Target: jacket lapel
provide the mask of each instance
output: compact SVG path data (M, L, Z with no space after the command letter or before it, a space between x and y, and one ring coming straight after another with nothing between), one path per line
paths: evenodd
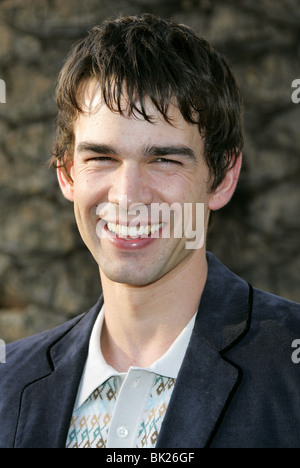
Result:
M37 365L36 379L28 383L25 387L22 394L18 423L14 447L19 448L64 448L78 387L87 355L91 330L102 305L102 298L90 312L69 325L52 343L47 350L48 367L43 366L42 372Z
M202 448L206 446L214 430L232 392L238 380L238 370L220 357L219 353L203 340L199 341L193 338L191 342L181 371L178 377L159 437L157 447L168 448ZM195 356L200 356L199 363L195 363Z
M242 338L247 331L249 326L252 306L251 299L251 288L248 284L228 270L212 255L208 253L209 269L207 281L200 303L194 329L162 426L158 440L157 447L166 448L203 448L209 445L222 420L224 414L241 380L241 373L237 365L226 358L226 351L230 349Z

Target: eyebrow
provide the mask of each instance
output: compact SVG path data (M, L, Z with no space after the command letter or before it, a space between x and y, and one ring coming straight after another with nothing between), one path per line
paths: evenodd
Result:
M103 144L99 144L91 142L81 142L77 147L77 151L80 152L84 152L88 151L99 154L108 155L114 155L118 154L118 151L113 147L109 145Z
M145 148L144 154L147 156L162 156L177 155L186 156L194 161L196 161L196 156L193 150L190 148L186 146L179 145L179 146L176 145L172 146L159 146L153 145L155 146L149 146Z
M176 155L185 156L192 160L192 161L196 161L196 156L193 150L187 146L183 145L174 145L168 146L150 145L143 148L143 156L148 157L154 156L158 157ZM91 142L80 142L77 148L77 152L84 152L89 151L97 154L106 155L118 155L120 150L110 145Z

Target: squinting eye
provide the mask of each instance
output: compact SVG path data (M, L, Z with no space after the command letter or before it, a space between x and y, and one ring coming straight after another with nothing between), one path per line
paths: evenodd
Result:
M164 157L160 158L156 158L154 161L154 162L170 164L174 164L181 165L181 162L176 160L172 160L167 158L163 158Z
M98 156L96 157L91 157L86 160L87 163L99 165L103 165L112 164L116 162L116 161L113 157L105 156Z
M104 157L97 157L89 158L88 161L114 161L114 159L110 157L106 156L102 156Z

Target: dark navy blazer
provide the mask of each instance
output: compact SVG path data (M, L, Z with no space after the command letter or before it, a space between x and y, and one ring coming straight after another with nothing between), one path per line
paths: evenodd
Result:
M212 254L208 253L209 271L190 342L162 425L157 444L161 448L183 448L222 447L239 448L300 448L300 365L292 361L293 340L300 339L300 305L252 288L247 283L224 267ZM0 448L64 448L77 391L87 354L91 331L102 304L101 297L97 304L88 312L52 330L8 345L6 352L6 364L0 364Z

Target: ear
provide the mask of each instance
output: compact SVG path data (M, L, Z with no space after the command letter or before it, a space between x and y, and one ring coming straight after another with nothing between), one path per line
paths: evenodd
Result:
M215 211L225 206L230 200L235 190L238 181L242 163L242 154L240 153L237 158L236 162L232 168L228 170L223 180L220 184L215 190L215 191L210 194L209 199L208 208Z
M66 199L72 202L74 201L74 194L73 181L71 175L67 175L72 173L72 167L68 167L68 174L66 171L64 167L57 167L57 176L60 188L63 194Z

